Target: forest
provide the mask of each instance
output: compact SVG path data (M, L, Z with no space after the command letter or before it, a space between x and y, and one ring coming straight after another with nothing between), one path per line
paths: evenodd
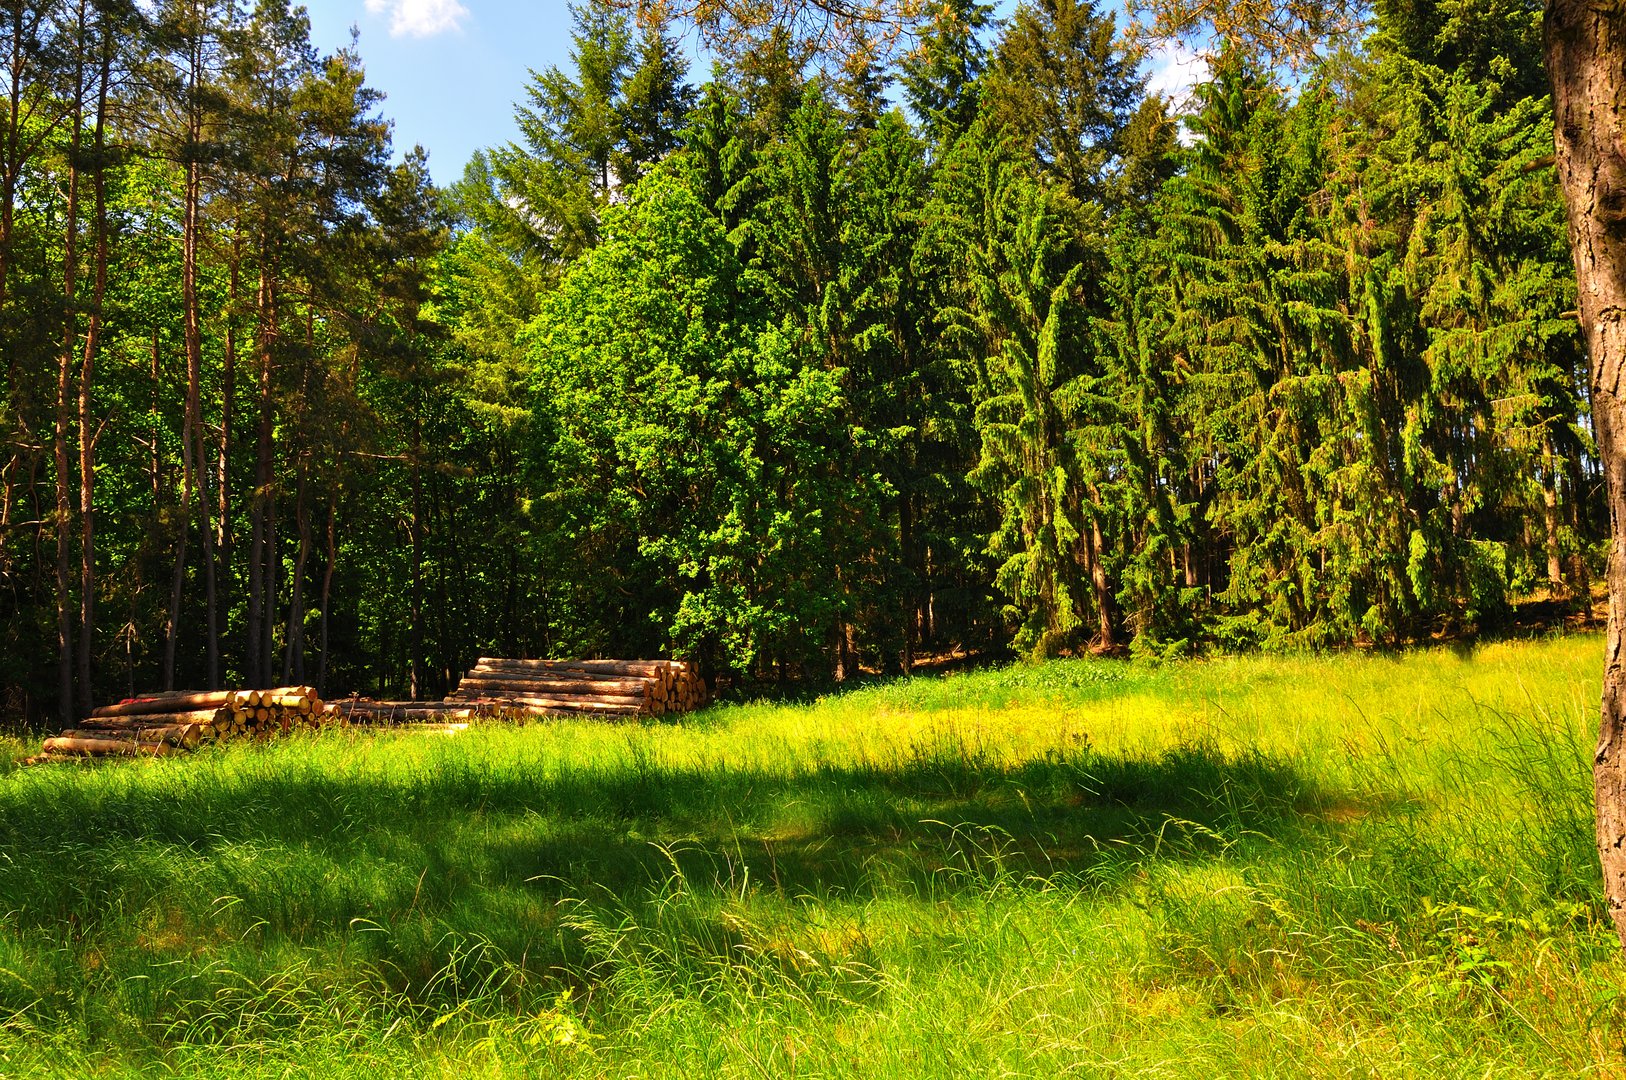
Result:
M1083 0L1030 0L1010 8L943 0L903 37L828 53L783 24L722 41L707 72L691 68L683 21L611 0L574 4L572 62L515 87L518 139L474 156L459 182L437 189L421 147L398 154L358 45L324 54L288 0L11 0L0 15L0 352L0 713L43 720L143 688L310 683L325 692L441 697L478 656L674 656L738 681L813 681L906 670L942 654L1175 656L1213 651L1400 644L1496 625L1516 598L1538 593L1587 607L1609 537L1544 64L1540 4L1380 0L1364 30L1292 68L1236 39L1208 51L1206 81L1173 100L1148 91L1146 47L1111 9Z

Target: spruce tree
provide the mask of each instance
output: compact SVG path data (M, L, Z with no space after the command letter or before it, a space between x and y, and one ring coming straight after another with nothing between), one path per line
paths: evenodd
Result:
M571 57L574 74L554 66L533 76L526 90L527 104L515 108L521 140L491 152L491 169L501 183L503 202L513 204L518 220L524 223L529 244L550 261L562 265L595 244L600 210L617 192L623 179L616 167L627 140L627 116L620 103L623 84L635 59L627 16L610 0L587 0L569 6L574 22ZM645 98L658 108L654 86L645 87Z
M992 25L993 5L970 0L949 0L934 9L915 46L900 62L900 78L910 110L939 157L974 121L980 101L980 78L987 64L987 50L982 38Z
M657 12L641 23L634 57L619 92L624 136L615 158L618 183L622 189L637 181L647 169L665 158L681 144L681 135L688 114L696 102L696 91L685 81L687 68L666 19Z

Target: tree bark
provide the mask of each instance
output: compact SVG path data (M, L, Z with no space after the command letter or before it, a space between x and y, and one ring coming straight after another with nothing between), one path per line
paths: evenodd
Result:
M249 660L247 668L251 682L270 682L271 622L274 618L274 604L268 603L275 555L271 526L271 491L273 480L273 411L272 388L273 352L277 321L271 276L269 242L262 244L261 270L257 292L258 325L257 330L259 414L257 430L255 484L252 501L247 623ZM270 223L264 222L263 227L269 231Z
M915 527L912 496L907 492L900 491L897 504L899 528L899 548L904 586L901 591L902 641L901 667L904 675L912 675L917 649L919 626L918 614L920 607L918 600L920 579L916 549Z
M316 688L320 694L325 694L329 667L329 613L336 559L336 501L330 497L327 507L325 538L325 557L320 604L320 648Z
M58 359L53 441L56 498L55 511L56 556L55 561L58 652L58 714L64 724L72 722L74 710L73 677L74 668L71 542L73 486L68 449L73 371L77 357L78 325L75 308L78 284L79 150L83 124L84 80L83 44L88 13L86 3L80 2L75 23L75 57L68 105L71 125L66 148L67 181L62 271L63 297L61 346Z
M97 431L92 430L92 389L107 285L109 249L106 197L106 126L113 57L116 45L114 35L105 28L101 36L101 53L93 143L94 255L94 280L82 355L78 394L80 552L80 602L77 664L79 712L87 715L94 703L91 665L95 626L94 456Z
M159 328L154 326L151 332L151 344L149 353L151 398L149 433L150 437L149 477L152 510L156 513L160 505L161 489L160 454L160 357Z
M409 666L409 699L420 700L423 689L423 626L422 579L423 549L421 458L422 450L422 424L419 405L415 401L411 445L411 566L409 626L408 630Z
M1598 457L1604 469L1612 539L1606 578L1610 598L1599 737L1594 760L1598 843L1608 907L1619 937L1626 946L1626 640L1626 442L1626 186L1626 5L1549 0L1544 26L1546 60L1553 93L1557 174L1565 195L1571 245L1577 275L1579 319L1587 349Z
M1086 542L1091 585L1094 595L1098 626L1098 647L1103 651L1112 651L1116 646L1114 627L1115 603L1105 569L1105 546L1098 519L1092 516L1090 530Z
M231 527L231 496L230 473L231 433L234 416L237 348L237 323L242 259L239 222L234 222L229 258L228 304L226 313L221 378L221 409L216 471L216 511L215 560L218 567L216 579L228 588L231 582L233 537ZM217 649L223 655L226 651L225 636L229 615L218 628Z
M201 425L201 330L197 282L202 178L201 153L203 118L200 99L203 62L203 46L201 33L188 43L188 63L185 107L187 111L183 148L184 169L181 282L184 348L187 366L187 382L183 412L182 461L183 482L164 667L164 689L174 688L177 642L193 496L203 463ZM211 682L218 680L218 657L213 632L215 625L212 566L206 566L209 633L208 648ZM207 551L210 542L205 526L203 540Z
M299 545L295 563L285 633L285 646L282 682L302 681L305 673L304 610L304 577L313 543L310 529L304 469L301 465L295 501L295 514Z
M1564 585L1559 538L1559 480L1556 457L1553 451L1550 434L1543 432L1543 504L1544 544L1546 556L1548 584L1554 590L1561 590Z

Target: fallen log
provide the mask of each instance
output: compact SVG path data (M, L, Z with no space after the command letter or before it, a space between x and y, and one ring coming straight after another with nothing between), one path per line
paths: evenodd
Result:
M527 671L551 671L596 673L625 676L658 677L664 672L670 670L668 661L604 660L516 660L482 657L477 661L476 669Z
M600 694L613 693L646 695L654 688L651 680L631 677L607 676L592 678L582 678L580 673L550 673L524 674L491 672L475 669L462 678L459 686L516 686L546 688L552 691L569 693Z
M556 691L546 686L512 685L479 685L471 688L461 688L450 697L457 700L478 700L484 698L540 697L564 700L592 701L627 705L639 708L648 708L652 701L647 695L640 693L613 693L591 694Z
M211 725L192 723L137 728L126 731L112 731L104 729L66 729L56 737L82 740L119 741L133 739L139 743L161 743L187 749L195 748L205 741L212 741L215 735Z
M179 748L162 743L141 743L134 739L91 739L72 737L54 737L43 740L42 749L46 754L61 753L94 756L170 756L185 752Z
M180 692L146 695L115 704L92 709L90 716L95 717L111 717L212 709L238 705L239 691L212 691L207 692Z
M643 714L645 709L643 705L616 701L605 701L576 697L550 697L530 695L505 695L479 698L480 702L489 702L505 708L521 708L583 713L634 716Z
M234 717L238 712L228 707L108 716L94 715L81 722L81 726L117 730L191 723L218 723Z

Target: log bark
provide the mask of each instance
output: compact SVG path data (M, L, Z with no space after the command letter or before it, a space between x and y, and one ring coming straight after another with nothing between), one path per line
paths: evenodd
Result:
M239 692L229 691L208 691L204 692L180 692L140 697L128 701L92 709L89 715L97 717L142 715L148 713L174 711L178 709L214 709L240 704Z
M160 743L152 744L141 743L133 739L89 739L56 737L44 740L42 749L47 753L59 753L95 756L172 756L186 751Z
M477 667L486 670L595 672L614 675L656 677L663 671L669 671L673 661L659 660L642 661L609 659L595 660L520 660L501 658L481 657L477 662Z
M1580 0L1550 0L1546 7L1544 43L1555 117L1555 163L1566 203L1572 252L1577 276L1579 319L1588 354L1594 428L1604 476L1613 542L1607 568L1609 608L1599 734L1594 763L1598 845L1609 912L1622 943L1626 947L1626 640L1626 535L1626 280L1626 5L1585 3Z
M561 697L534 695L502 695L479 699L510 707L515 706L538 709L599 714L624 715L638 715L644 711L643 705L611 700L601 700L578 697Z
M93 716L80 722L80 726L114 729L165 726L180 724L213 724L231 720L235 715L235 711L228 707L216 708L185 709L177 708L165 711L136 714L122 714L111 716Z
M632 678L574 678L565 673L555 677L537 676L500 675L476 671L471 673L462 680L460 689L490 688L501 689L519 689L532 688L545 693L584 694L609 694L645 697L653 695L655 681Z
M189 749L195 748L204 742L206 729L212 732L212 725L208 729L202 724L192 723L121 729L82 728L64 730L56 737L80 740L132 740L146 744L162 744Z

